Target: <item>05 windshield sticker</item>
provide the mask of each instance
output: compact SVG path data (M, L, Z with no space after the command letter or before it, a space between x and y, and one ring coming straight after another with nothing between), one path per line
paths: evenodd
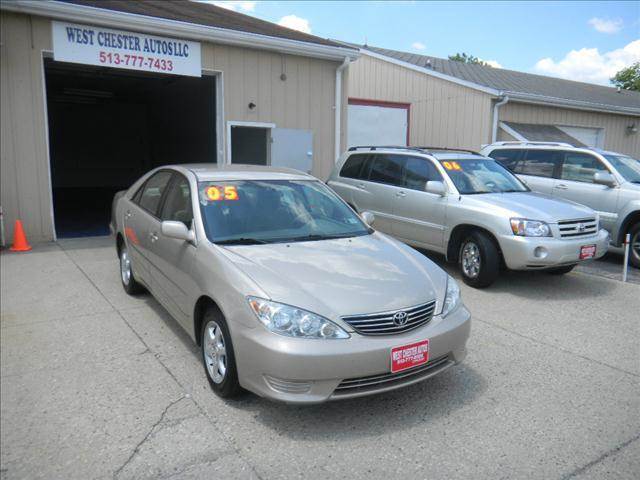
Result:
M462 169L459 163L455 161L443 161L442 164L447 170L454 171L461 171Z
M207 185L201 192L201 202L205 205L210 202L227 201L235 201L239 200L239 194L236 185Z

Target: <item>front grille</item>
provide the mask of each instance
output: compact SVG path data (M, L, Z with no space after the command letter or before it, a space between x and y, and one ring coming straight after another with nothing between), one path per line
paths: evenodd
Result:
M360 393L364 393L389 387L398 386L433 375L438 371L455 363L446 355L430 361L424 365L396 373L387 373L343 380L337 387L333 394L333 397L345 396Z
M561 238L570 238L588 236L597 233L597 222L595 218L588 218L584 219L570 220L559 221L558 225Z
M359 333L366 335L382 335L395 334L408 331L419 327L429 322L433 316L436 304L435 299L433 301L409 308L385 312L369 314L348 316L342 317L343 320L354 328ZM393 317L400 312L404 312L407 314L406 323L399 325L395 323Z

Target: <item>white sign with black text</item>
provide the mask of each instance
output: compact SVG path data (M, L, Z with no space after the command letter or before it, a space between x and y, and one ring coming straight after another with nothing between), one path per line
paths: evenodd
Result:
M54 21L53 32L54 60L59 61L143 71L201 77L201 60L200 43L189 41L98 27Z

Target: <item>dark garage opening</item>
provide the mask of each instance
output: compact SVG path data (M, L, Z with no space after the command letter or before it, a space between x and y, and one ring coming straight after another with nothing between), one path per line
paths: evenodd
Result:
M214 76L189 77L149 74L143 72L67 64L45 59L50 154L55 226L58 238L107 235L113 194L127 188L144 173L157 166L168 164L202 162L216 162L216 116L215 80Z

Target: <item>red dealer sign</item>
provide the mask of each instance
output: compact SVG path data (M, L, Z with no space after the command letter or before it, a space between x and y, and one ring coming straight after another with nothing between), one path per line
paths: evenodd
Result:
M200 43L189 41L84 25L53 21L53 32L54 60L59 61L110 67L201 77L201 62Z

